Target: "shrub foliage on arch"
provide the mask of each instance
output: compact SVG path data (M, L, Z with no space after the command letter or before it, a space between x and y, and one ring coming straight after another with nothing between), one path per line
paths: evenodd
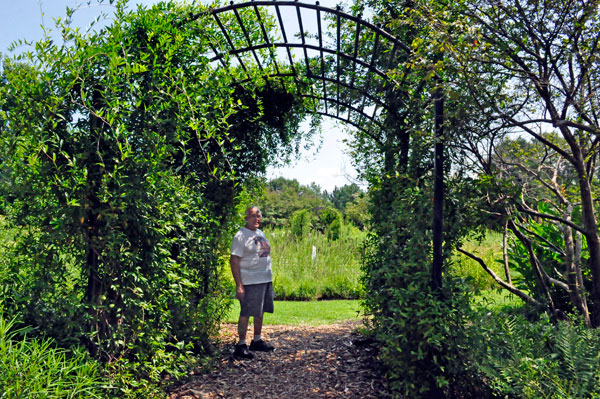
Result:
M305 114L304 100L284 87L271 85L260 78L259 69L243 68L215 69L206 54L211 50L204 33L218 29L215 21L207 18L188 20L189 15L202 11L199 7L162 3L150 9L127 10L127 1L116 1L114 19L96 33L84 35L64 21L59 23L64 45L47 38L19 58L3 60L0 84L0 139L2 216L13 235L13 244L4 250L0 268L0 309L20 317L22 323L38 328L41 334L54 337L64 345L84 343L92 355L109 363L124 358L134 362L161 362L173 372L186 364L176 359L187 351L204 352L226 310L228 292L219 284L220 253L229 239L241 184L264 171L270 159L295 151L299 142L298 126ZM240 75L253 78L240 85Z

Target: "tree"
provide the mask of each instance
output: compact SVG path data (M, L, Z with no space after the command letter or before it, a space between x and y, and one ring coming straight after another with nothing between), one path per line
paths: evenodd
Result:
M507 225L515 238L528 248L530 269L534 278L530 285L543 294L534 301L507 281L499 282L529 302L548 309L558 317L573 306L587 319L583 298L588 289L573 276L590 274L589 295L592 303L598 303L598 232L594 204L595 189L594 178L598 144L598 101L594 93L598 86L598 34L598 2L573 3L568 1L547 3L534 1L501 3L496 1L459 3L450 7L444 2L411 2L408 16L402 2L390 1L380 3L377 13L389 27L418 27L426 20L432 28L413 42L416 58L424 66L430 65L445 82L447 131L446 140L456 176L479 174L476 189L467 192L474 197L463 198L461 207L446 208L447 216L469 214L476 217L460 218L474 228L485 226L501 230ZM558 280L548 272L552 266L540 264L536 250L547 245L545 238L533 233L540 218L564 232L558 256L566 274ZM528 135L535 143L525 145L540 151L540 156L528 156L526 160L505 159L509 134ZM582 235L582 244L590 256L581 274L567 245L578 247L578 234ZM572 304L562 308L553 304L558 300L549 293L556 289L570 293ZM598 325L598 307L591 305L588 323ZM514 174L508 173L519 168L523 186L517 186ZM480 216L474 215L468 207L480 207ZM547 172L556 171L554 180ZM545 201L550 201L550 207L542 207ZM490 215L485 221L482 214Z
M598 66L598 2L507 2L464 2L464 25L471 27L458 35L456 25L446 31L453 44L453 58L460 66L460 84L470 92L470 96L488 122L489 133L485 142L465 135L465 148L482 174L493 179L488 205L500 212L498 219L505 219L515 236L528 248L531 269L536 271L539 287L545 293L543 303L554 313L563 311L554 304L556 300L548 293L552 286L560 287L572 295L572 305L594 326L600 325L600 247L595 205L595 168L598 152L598 101L595 95L599 82ZM536 257L536 246L544 246L544 238L532 233L539 218L558 227L564 240L558 253L566 275L559 280L553 279ZM587 290L575 276L579 274L570 248L578 239L578 234L582 235L589 257L583 273L591 275L589 320L582 298ZM538 183L533 186L546 192L545 197L539 196L526 185L522 197L503 195L501 189L512 161L512 168L520 168L521 174ZM530 137L533 143L527 145L537 149L539 156L530 156L518 162L507 158L506 145L511 142L503 139L504 135L515 132ZM500 78L503 84L494 86L487 83L496 78ZM550 207L539 207L546 201L550 201Z
M288 179L281 177L271 180L266 183L265 191L261 198L257 202L264 215L263 223L265 227L282 227L287 226L290 218L294 212L305 209L310 211L314 208L326 206L327 202L316 185L306 186L302 185L295 179Z
M330 195L328 192L326 195L335 208L343 212L345 210L347 203L351 202L356 194L361 192L360 188L357 184L353 183L352 184L343 186L338 188L336 185Z
M360 229L367 229L370 225L370 220L368 207L369 199L368 194L360 192L353 195L352 201L346 203L346 206L344 212L345 218Z

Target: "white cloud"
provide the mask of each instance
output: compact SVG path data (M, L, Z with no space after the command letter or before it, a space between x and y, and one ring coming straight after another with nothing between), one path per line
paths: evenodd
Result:
M332 121L325 118L323 121L323 141L321 149L316 155L306 154L289 166L278 168L269 168L267 171L267 178L270 179L278 177L284 177L288 179L296 179L300 184L307 185L314 182L320 186L322 190L326 190L330 193L336 186L341 187L347 184L351 184L356 176L356 172L352 165L348 156L345 152L347 148L342 141L347 135L342 129L335 125Z

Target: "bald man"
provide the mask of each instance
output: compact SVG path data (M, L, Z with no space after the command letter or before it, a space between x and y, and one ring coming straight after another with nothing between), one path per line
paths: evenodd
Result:
M241 359L252 359L255 351L269 352L275 349L261 338L264 312L273 313L274 308L273 300L272 273L270 251L270 245L264 234L259 228L262 217L260 209L255 206L249 206L245 214L245 226L236 233L231 246L230 266L236 286L236 298L240 301L241 309L238 324L239 342L235 345L234 356ZM254 338L248 347L246 337L250 317L253 317L254 325Z

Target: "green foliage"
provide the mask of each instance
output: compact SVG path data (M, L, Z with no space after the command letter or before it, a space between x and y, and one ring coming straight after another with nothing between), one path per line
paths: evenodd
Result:
M334 208L324 207L318 207L310 209L301 209L294 212L289 219L289 227L291 231L296 237L300 239L307 236L312 231L326 235L328 240L336 240L340 238L342 232L343 220L342 214Z
M539 398L591 398L600 395L598 384L600 380L600 348L598 331L585 328L582 324L562 322L554 324L545 316L531 322L520 315L508 314L501 312L482 314L474 320L474 324L469 328L473 337L479 337L480 341L473 340L471 357L476 360L478 370L483 376L498 397Z
M342 214L335 208L324 207L315 209L312 211L316 214L313 220L312 229L327 235L328 239L332 240L336 240L340 238L341 229L343 220Z
M104 29L86 36L63 20L58 22L65 44L46 38L17 60L3 60L0 83L0 199L12 241L3 248L0 266L0 304L7 313L22 314L22 323L66 346L82 342L93 356L105 363L122 395L135 397L138 389L151 390L165 372L175 377L187 374L188 358L202 358L210 349L210 340L227 311L228 296L221 279L223 263L217 254L229 244L233 214L244 183L263 171L273 154L294 152L298 123L304 118L304 107L295 95L267 86L262 79L252 80L242 87L233 85L241 72L245 78L256 73L252 68L214 68L205 55L211 51L208 39L225 40L214 18L192 18L207 7L167 2L130 12L125 1L115 1L115 15ZM228 31L233 41L247 40L239 27ZM249 25L256 22L256 13L250 10L240 13ZM228 27L236 17L232 14L220 21Z
M317 186L312 185L310 186L300 185L297 180L280 177L266 183L265 191L260 197L257 203L259 207L263 212L263 226L266 228L286 227L291 223L290 219L295 212L306 209L307 210L326 206L327 202Z
M9 64L4 71L12 89L6 93L9 124L2 149L8 180L3 189L11 224L22 228L14 246L8 279L23 279L23 289L4 302L14 311L22 312L25 324L40 326L63 344L83 341L93 355L109 363L130 352L135 360L150 358L168 345L197 345L199 351L219 321L202 316L223 299L215 277L219 265L213 250L221 244L215 232L231 211L233 187L224 158L210 137L227 139L222 125L193 126L201 113L227 119L235 109L233 97L214 97L222 88L208 80L211 70L204 62L196 68L181 68L201 58L202 47L194 43L203 23L193 24L186 31L175 27L186 10L164 4L138 14L126 12L120 3L113 24L102 33L84 38L66 26L65 36L77 45L56 45L47 40L40 44L36 67ZM184 151L193 160L201 157L183 143L191 140L208 142L202 150L215 155L193 174L181 174L189 164L178 156ZM196 93L192 104L188 93ZM33 108L37 118L28 116ZM170 79L175 72L180 79Z
M522 300L513 294L503 289L494 289L492 290L488 290L476 291L472 297L472 308L477 311L478 310L482 312L492 312L496 313L500 311L519 310L523 308L523 304Z
M568 274L563 249L565 245L563 228L555 223L544 219L538 220L527 218L522 221L527 228L537 239L532 241L532 246L541 266L550 277L560 280ZM524 277L517 280L518 286L527 291L541 301L546 301L538 279L532 267L530 255L521 241L513 240L509 246L510 266ZM568 293L553 285L548 288L555 306L566 313L573 313L575 304L570 299ZM585 236L581 235L580 252L581 257L579 263L584 265L589 263L589 253L586 242ZM582 276L585 286L590 287L592 278L587 270ZM540 212L551 213L547 204L542 203L539 207Z
M25 330L15 329L16 320L7 320L0 312L0 390L2 397L7 399L38 398L56 399L67 398L98 398L103 397L101 388L104 383L101 378L96 362L92 361L83 351L77 351L73 353L55 347L53 341L48 339L40 340L26 338Z
M277 298L284 300L339 299L355 299L360 297L362 293L360 278L361 247L365 234L350 226L345 226L339 239L332 241L322 234L315 232L311 232L299 240L290 230L284 229L266 230L265 233L269 239L272 249L271 255L273 264L274 282L274 290Z
M502 234L491 231L487 231L482 238L472 237L461 245L462 248L484 260L487 265L498 275L504 277L504 268L502 254ZM460 278L467 279L474 290L486 290L498 287L497 283L493 280L489 274L483 270L480 264L467 256L460 253L454 253L449 266L453 273ZM514 271L514 276L518 277L518 272Z
M444 289L437 292L431 289L429 267L431 260L427 247L429 239L413 230L413 234L406 237L400 246L396 236L389 235L378 237L372 236L368 243L365 263L365 287L368 293L364 300L367 313L372 315L372 332L382 347L380 357L386 368L386 376L389 380L392 397L426 397L439 389L449 395L458 385L467 393L474 383L468 377L470 372L462 354L468 345L464 328L469 306L464 288L448 280L444 280Z
M364 193L355 194L353 199L351 202L347 202L344 211L345 219L354 225L363 230L369 228L370 224L370 217L368 207L369 200L368 198L368 194Z
M360 187L357 184L353 183L352 184L343 186L338 188L337 185L330 194L325 193L329 200L336 209L342 212L344 212L348 203L352 202L357 194L361 193Z
M326 229L326 234L328 239L331 240L337 240L340 238L341 234L342 225L342 221L341 214L340 216L332 220L329 224Z
M300 185L296 180L290 180L280 177L267 182L264 193L257 202L264 215L263 224L264 228L283 227L289 227L299 237L303 237L311 230L315 230L327 235L332 240L339 238L344 221L342 212L338 209L331 207L327 197L332 197L326 193L321 193L319 187L313 184L309 186ZM355 197L350 197L343 204L355 204L349 201ZM364 221L364 215L354 217ZM354 188L350 188L351 193L356 193ZM344 186L339 192L347 192L342 189L349 186ZM359 227L364 227L364 223L359 223ZM357 191L359 186L354 185ZM357 209L357 213L362 211Z
M289 224L291 232L298 238L306 237L311 230L313 218L311 211L306 209L302 209L294 212L289 219Z
M451 396L459 385L464 393L473 388L474 382L468 378L471 372L462 355L468 345L464 329L470 306L463 286L449 278L444 281L444 288L438 291L431 290L431 271L430 230L423 229L422 220L430 220L429 191L418 187L404 187L402 179L388 182L386 190L395 190L394 200L387 203L388 212L381 215L381 223L377 225L377 234L371 234L366 246L364 265L364 281L366 292L364 303L367 313L372 315L372 332L381 346L381 359L385 366L392 397L426 397L432 393L442 391ZM371 193L373 199L390 198L388 193L382 189Z

